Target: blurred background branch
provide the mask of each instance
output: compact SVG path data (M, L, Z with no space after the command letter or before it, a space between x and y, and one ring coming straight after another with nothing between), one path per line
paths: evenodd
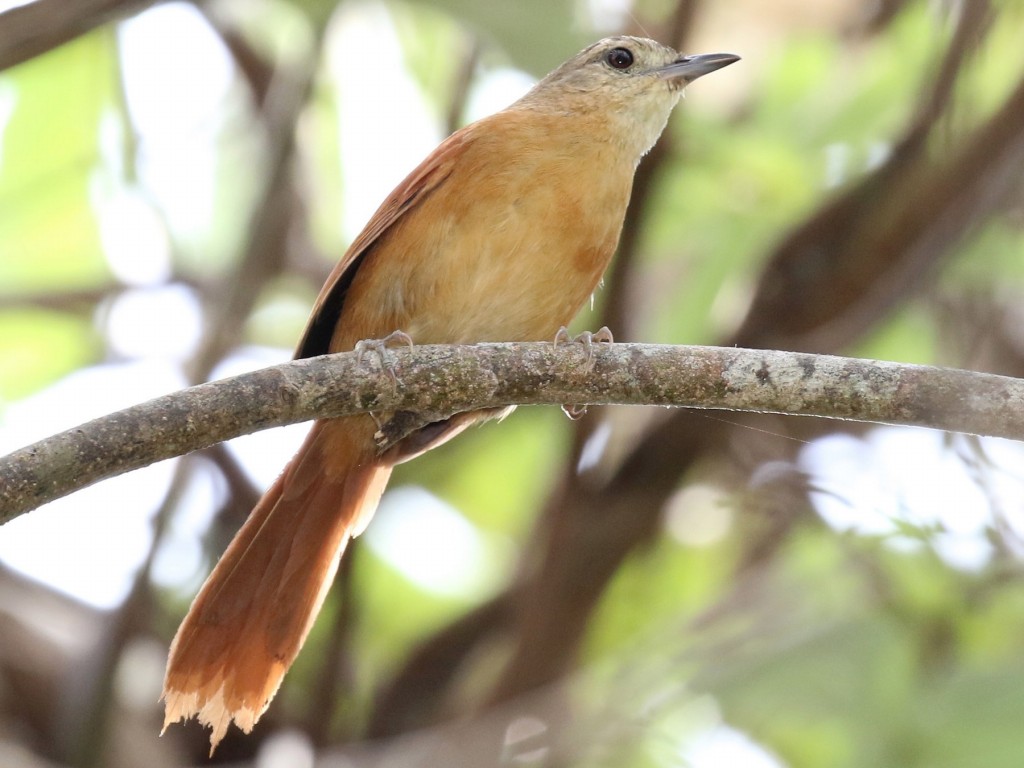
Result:
M61 0L37 0L0 12L0 70L9 68L46 52L96 28L138 12L156 3L156 0L78 0L70 4Z

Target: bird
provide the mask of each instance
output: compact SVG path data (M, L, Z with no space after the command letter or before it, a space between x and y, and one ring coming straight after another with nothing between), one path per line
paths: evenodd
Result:
M330 274L317 299L294 357L301 358L380 346L382 338L424 345L553 340L593 294L617 247L637 165L659 138L686 84L739 60L734 54L683 55L651 39L615 35L592 44L548 74L511 106L462 128L447 138L387 196ZM393 467L447 441L474 423L499 416L497 409L467 413L425 426L380 453L374 438L378 422L389 414L366 414L315 421L300 449L256 505L204 583L171 643L163 690L165 725L194 717L210 729L211 755L232 722L248 734L268 707L309 632L331 584L347 542L365 529L377 506Z

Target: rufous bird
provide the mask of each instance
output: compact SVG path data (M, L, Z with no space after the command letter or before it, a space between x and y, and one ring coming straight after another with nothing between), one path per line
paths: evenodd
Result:
M318 297L295 356L299 358L353 350L361 340L380 339L400 330L418 344L552 340L560 328L568 325L596 287L617 245L637 165L658 139L686 83L739 60L732 54L684 56L652 40L622 36L598 41L558 67L507 109L462 128L444 141L387 197L330 275ZM394 466L446 441L473 423L499 414L487 411L464 414L427 426L380 455L374 439L377 423L368 415L316 421L301 448L253 510L202 587L172 642L164 685L165 725L194 716L211 728L211 754L232 721L247 734L267 708L304 641L323 602L347 542L366 528Z

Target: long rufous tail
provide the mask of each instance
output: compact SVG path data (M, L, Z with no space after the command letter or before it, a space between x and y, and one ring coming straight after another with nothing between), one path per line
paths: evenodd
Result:
M250 514L199 592L172 643L164 684L165 725L194 716L211 728L211 755L232 721L247 734L264 712L303 643L324 600L347 541L361 532L374 512L392 468L374 457L371 419L354 419L317 422L296 456Z

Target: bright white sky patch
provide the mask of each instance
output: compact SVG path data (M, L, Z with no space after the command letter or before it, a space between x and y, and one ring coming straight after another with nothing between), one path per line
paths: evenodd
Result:
M634 18L632 12L633 0L577 0L580 7L580 11L585 17L587 26L591 27L599 33L609 34L623 29L630 18Z
M494 566L494 559L476 527L462 516L456 509L422 488L414 486L403 486L386 493L371 525L362 537L374 552L400 573L423 589L442 595L456 597L478 597L498 573Z
M685 765L689 768L785 768L785 764L781 762L764 748L752 740L747 734L724 725L720 725L700 735L689 745L685 752Z
M966 438L931 430L887 427L873 429L862 438L838 434L812 442L801 454L800 465L819 492L813 494L815 506L824 519L835 529L889 537L894 546L905 548L918 546L917 542L899 534L901 522L920 528L938 527L933 542L938 552L949 564L962 569L977 569L986 564L993 550L986 537L986 530L994 524L993 514L1000 514L1001 520L1020 535L1024 532L1024 449L1019 444L997 439L980 439L984 459L972 452Z
M585 442L578 461L576 471L580 475L598 466L606 449L612 433L612 425L611 420L606 418L594 429Z
M188 484L181 496L175 513L171 518L162 538L154 560L151 575L154 582L160 586L183 589L189 596L197 592L207 572L207 563L203 562L202 534L207 530L217 509L224 503L226 495L225 485L219 473L211 466L203 464L191 471Z
M502 110L527 93L536 82L535 78L522 71L509 68L502 68L487 73L476 80L469 92L466 107L466 114L471 122Z
M192 290L186 286L173 284L147 289L135 289L124 292L113 301L108 312L107 336L112 349L125 357L141 359L152 358L184 361L194 354L202 333L202 323L200 307Z
M383 3L363 2L342 7L327 43L327 68L339 101L339 152L343 181L342 212L343 231L348 239L354 238L392 189L428 155L444 137L438 109L430 103L406 69L405 58L387 6ZM523 72L508 68L486 73L472 84L466 107L466 116L472 121L503 109L529 90L536 80ZM368 61L374 62L372 67L363 66Z
M214 199L217 150L215 140L221 125L223 108L233 84L234 68L219 38L194 5L183 3L160 4L119 25L124 91L139 142L138 173L142 185L154 195L174 232L196 234L209 230L211 214L215 210Z
M127 284L143 286L162 283L169 277L171 269L170 243L167 231L155 210L136 192L124 189L117 185L110 185L116 187L105 193L94 192L93 197L104 252L110 269L118 279ZM97 182L94 187L106 186Z
M386 7L378 3L358 3L342 6L327 45L327 67L339 100L339 152L343 182L342 212L343 231L348 239L353 239L387 195L442 140L441 128L423 94L406 72L402 50Z
M170 460L105 481L47 505L4 526L0 542L0 560L23 573L100 608L113 608L126 596L134 574L149 548L151 536L150 519L167 491L174 465ZM0 439L0 454L93 418L181 387L184 383L175 367L157 362L98 366L77 372L28 399L11 404L5 412Z
M31 4L35 0L0 0L0 12L3 12Z
M255 762L257 768L313 768L316 762L315 757L315 751L308 735L296 730L283 730L272 734L260 745ZM343 762L338 768L344 768Z

